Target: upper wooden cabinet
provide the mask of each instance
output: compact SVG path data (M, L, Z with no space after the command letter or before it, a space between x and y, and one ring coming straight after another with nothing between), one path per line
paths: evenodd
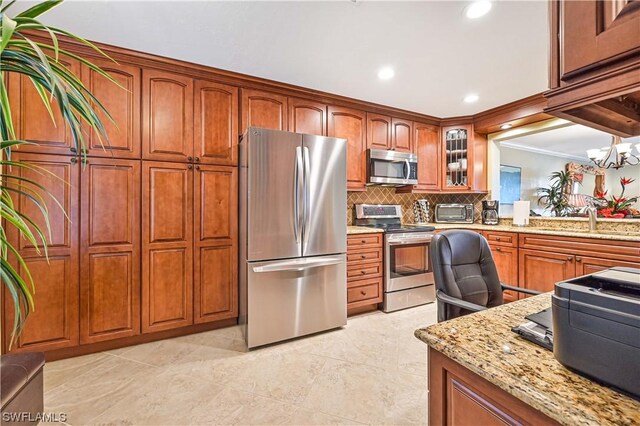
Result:
M362 191L366 190L366 114L361 111L342 107L328 106L328 136L347 139L347 191Z
M248 127L255 127L279 130L287 130L288 106L288 102L287 97L273 93L250 89L242 89L241 120L241 125L240 132L243 134Z
M288 127L289 131L308 134L326 136L327 128L327 105L309 100L297 98L288 98L288 108L289 114Z
M82 172L80 222L81 246L80 272L81 276L80 295L80 344L90 343L137 335L140 331L140 190L141 181L140 161L91 157Z
M238 108L238 87L201 80L195 80L194 113L194 161L206 164L237 165L238 137L238 124L237 120Z
M436 192L440 190L441 184L441 179L442 159L441 150L440 127L417 122L413 123L414 145L415 152L418 158L418 185L400 188L397 192Z
M473 134L471 125L462 125L460 126L451 126L442 128L442 190L449 191L470 191L473 187Z
M410 121L393 118L392 121L392 149L403 152L413 152L413 123Z
M174 161L191 161L193 154L193 79L182 75L158 70L144 69L143 74L143 87L142 91L143 109L142 119L143 133L143 159Z
M549 85L552 90L544 94L548 101L547 113L623 137L628 137L640 134L640 2L623 0L587 0L581 1L559 0L550 2L551 22L551 52Z
M105 128L108 140L101 139L95 132L91 132L87 140L87 155L92 156L116 158L140 158L141 150L140 102L141 98L141 68L125 64L117 64L111 61L103 60L96 60L92 62L108 73L121 87L97 73L83 64L82 71L82 78L85 85L105 108L112 117L113 122L103 114L99 113Z
M13 120L17 138L35 143L30 145L23 145L19 147L19 151L49 154L63 154L72 155L75 151L71 132L55 102L50 102L53 113L53 121L41 97L35 89L30 79L23 74L9 73L7 81L10 101L12 105ZM73 59L64 58L60 61L65 65L76 75L80 75L80 63Z
M392 149L392 121L391 117L373 113L366 113L367 121L367 148L388 150Z
M41 169L43 171L24 168L15 168L11 171L35 182L45 188L60 204L62 208L55 204L50 197L45 196L50 227L48 238L48 259L25 239L21 237L13 226L6 226L7 237L17 249L23 258L35 285L34 301L36 308L27 318L25 327L17 342L13 345L12 351L39 351L66 348L78 345L79 331L78 300L79 279L78 258L78 230L77 226L79 210L78 206L79 176L81 165L73 158L55 155L31 154L14 152L11 160L25 162ZM39 208L30 201L29 197L22 195L14 198L18 211L31 218L47 234L47 228L45 219ZM4 285L4 305L3 332L6 352L13 323L13 303L7 288ZM27 276L23 267L11 255L10 259L20 274L27 280Z

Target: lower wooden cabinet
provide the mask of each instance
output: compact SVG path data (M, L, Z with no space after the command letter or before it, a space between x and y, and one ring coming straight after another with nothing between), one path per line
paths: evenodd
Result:
M42 351L66 348L78 345L79 339L79 314L78 309L79 281L78 218L79 175L81 167L76 158L64 156L13 152L12 161L26 162L43 170L38 170L15 167L10 172L33 181L47 189L50 193L61 205L62 209L49 197L44 195L49 214L50 232L47 260L40 251L25 239L20 237L16 229L11 226L6 227L7 237L17 249L28 267L36 289L34 296L35 309L27 319L26 324L19 338L12 347L12 351ZM47 234L46 221L40 210L27 197L12 195L16 208L33 220ZM3 340L5 352L8 348L14 320L13 303L7 288L3 285L4 297ZM24 269L12 258L12 262L23 278L27 279Z
M514 286L518 286L518 248L500 246L490 244L490 247L500 281L506 284ZM505 290L503 293L504 302L511 302L518 299L518 293L510 290Z
M554 284L558 282L571 278L575 276L575 258L573 255L548 252L536 250L520 249L519 254L519 280L520 286L529 289L544 292L553 290Z
M80 267L80 344L86 344L136 335L140 333L140 206L141 161L137 160L119 160L103 158L90 158L82 171L80 221L81 246Z
M591 274L609 268L619 266L623 267L640 268L640 262L630 262L590 257L576 256L575 260L576 262L576 276Z
M353 234L347 236L347 306L348 312L363 307L373 306L383 301L383 264L382 233L370 233L368 234Z

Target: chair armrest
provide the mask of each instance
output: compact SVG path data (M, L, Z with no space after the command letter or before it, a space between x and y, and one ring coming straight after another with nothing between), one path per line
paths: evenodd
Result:
M437 300L447 304L453 305L464 309L476 312L486 310L487 308L483 306L472 303L456 298L450 296L446 294L439 290L436 293Z
M502 289L505 290L509 290L532 295L538 295L543 293L541 292L512 286L502 283L501 282Z

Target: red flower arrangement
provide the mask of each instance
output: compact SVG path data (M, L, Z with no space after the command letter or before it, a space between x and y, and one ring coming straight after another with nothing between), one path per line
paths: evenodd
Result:
M632 213L630 206L637 201L639 197L634 197L628 198L624 197L625 187L636 180L622 177L620 183L622 187L622 191L619 197L613 196L608 200L606 198L608 191L600 192L596 193L596 198L604 201L607 203L607 207L598 209L598 216L608 218L623 218Z

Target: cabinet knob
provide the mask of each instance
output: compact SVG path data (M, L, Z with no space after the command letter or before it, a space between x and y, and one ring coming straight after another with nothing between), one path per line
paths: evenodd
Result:
M189 161L193 161L193 157L192 156L188 156L187 159Z
M570 261L574 260L573 259L573 256L567 256L567 260Z
M71 164L76 164L78 160L76 157L72 157L70 160Z
M366 256L365 255L361 255L361 256L362 259L366 259Z
M501 247L496 247L496 251L500 252L501 251Z
M365 270L361 270L361 274L366 274L366 271Z
M496 241L500 241L502 239L499 237L495 237Z
M196 170L200 170L200 166L198 165L196 165L195 168Z
M200 157L196 156L195 159L196 162L199 162L200 161Z
M75 153L77 152L77 149L74 147L70 147L70 152Z
M361 243L364 244L366 243L366 240L361 240Z
M193 168L193 165L190 164L186 167L190 170Z
M582 260L582 258L580 257L576 257L576 262L581 262Z
M366 292L361 290L360 293L363 297L364 296L366 295Z

